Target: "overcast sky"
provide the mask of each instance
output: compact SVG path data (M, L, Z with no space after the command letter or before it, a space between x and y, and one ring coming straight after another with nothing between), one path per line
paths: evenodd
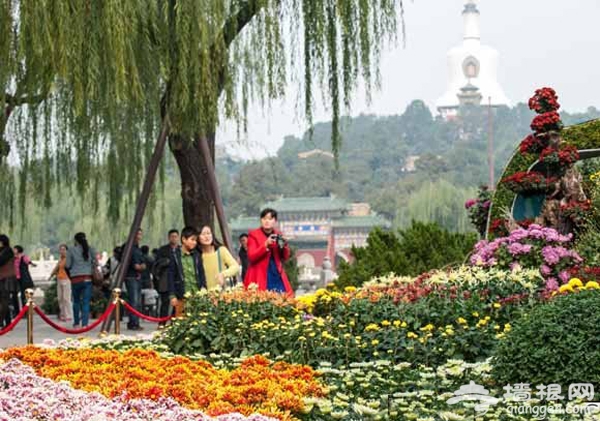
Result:
M537 87L552 86L557 90L563 109L573 112L585 110L589 105L600 107L600 56L597 52L600 45L600 0L480 0L482 42L500 51L499 82L512 103L525 102ZM381 65L382 90L374 93L372 104L368 106L361 92L356 93L351 114L370 113L383 115L400 114L413 99L423 99L432 109L436 99L444 93L447 81L446 54L450 48L461 43L463 27L461 14L465 0L406 0L405 4L406 46L402 45L384 52ZM226 147L230 153L249 159L273 155L282 144L285 136L290 134L301 135L307 127L295 114L295 99L290 99L275 105L273 112L252 111L249 131L244 147L235 141L235 131L226 129L220 131L218 143ZM330 121L328 113L319 109L315 121Z

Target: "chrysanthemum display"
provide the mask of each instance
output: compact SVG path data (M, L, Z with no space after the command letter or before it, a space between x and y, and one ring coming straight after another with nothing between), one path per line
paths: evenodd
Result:
M316 378L316 373L309 367L278 362L272 363L266 358L259 356L248 358L237 368L231 371L217 369L206 361L192 361L185 357L162 358L156 352L138 349L122 352L94 349L65 350L25 347L6 350L0 354L0 359L16 358L34 368L39 375L58 381L66 380L75 388L90 392L97 392L109 398L123 397L127 399L147 399L155 401L165 398L171 398L186 408L201 410L213 416L237 412L247 415L258 413L284 420L293 419L292 414L302 412L304 397L319 397L324 395L325 389Z
M0 364L0 382L3 386L0 395L0 419L20 421L37 420L80 420L101 421L115 419L133 421L145 421L149 420L164 421L182 420L207 421L275 421L276 418L254 415L248 417L233 413L213 418L199 411L185 408L172 399L164 397L153 399L130 399L126 393L110 398L96 392L90 392L74 389L67 381L55 381L37 375L32 368L15 359Z

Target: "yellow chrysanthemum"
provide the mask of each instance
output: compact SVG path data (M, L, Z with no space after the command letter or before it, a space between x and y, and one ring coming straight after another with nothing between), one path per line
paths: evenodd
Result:
M578 278L572 278L569 282L568 284L572 287L574 288L576 287L580 288L584 286L583 285L582 281Z
M569 284L565 284L559 287L559 292L563 293L570 292L574 292L573 286Z
M367 332L372 331L376 331L380 330L380 328L377 324L371 323L365 327L365 331Z
M588 289L600 289L600 285L598 282L594 281L590 281L586 283L585 288Z

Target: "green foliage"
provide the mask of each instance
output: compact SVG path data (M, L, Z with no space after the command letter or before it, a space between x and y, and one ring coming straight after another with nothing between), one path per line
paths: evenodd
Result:
M284 269L289 281L291 286L294 291L298 288L299 284L299 269L297 264L297 260L296 258L297 252L296 248L291 247L291 253L290 257L284 264Z
M187 355L227 354L234 357L268 353L272 356L282 356L286 361L317 366L322 361L328 361L337 367L352 363L382 359L419 364L439 365L452 358L460 358L471 362L488 358L505 332L510 331L510 324L537 303L537 283L542 279L534 271L515 275L506 272L494 271L484 273L462 269L449 276L444 272L429 282L424 278L381 284L345 294L320 290L314 296L302 297L296 302L284 299L276 294L244 292L232 292L219 297L211 293L203 293L190 297L186 303L187 318L174 322L156 342L167 346L171 352ZM503 299L507 299L505 304L498 304Z
M63 3L54 1L0 1L0 103L3 107L0 119L0 148L4 157L8 144L18 152L20 179L20 210L26 210L27 186L34 185L38 204L50 205L52 186L75 187L79 198L91 198L95 205L103 195L109 196L112 221L117 221L126 193L135 194L159 129L168 116L169 133L190 137L194 134L213 134L222 119L233 119L240 129L246 129L248 105L254 100L266 106L274 99L283 97L286 83L303 80L305 119L312 125L313 92L319 87L327 104L331 107L334 121L330 145L335 153L340 149L339 121L342 105L349 109L351 91L364 79L366 92L370 91L383 46L396 40L398 18L402 16L402 0L329 0L325 1L291 0L168 1L150 2L143 0ZM4 214L5 196L0 198L0 210ZM301 56L304 66L297 66Z
M48 288L44 290L44 301L42 305L42 310L47 314L52 315L59 314L59 308L57 294L57 283L54 277L52 281Z
M501 384L525 383L536 384L559 383L565 388L571 383L593 383L597 389L600 384L600 366L596 363L600 357L600 314L597 310L600 305L600 295L596 289L560 296L546 304L533 309L527 317L515 322L512 331L499 346L493 360L493 377Z
M399 275L417 275L433 269L441 268L447 265L461 263L471 250L477 239L475 234L452 233L433 223L414 222L411 226L404 230L399 230L397 234L377 229L371 233L364 248L352 248L352 254L355 261L351 264L342 262L338 270L339 276L334 283L339 289L348 286L360 286L374 277L386 275L392 272Z

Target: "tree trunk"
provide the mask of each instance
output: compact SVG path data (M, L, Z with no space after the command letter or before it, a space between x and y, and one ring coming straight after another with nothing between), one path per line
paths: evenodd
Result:
M203 141L208 141L211 154L211 160L214 166L214 155L215 135L212 134L206 137L198 137L196 140L192 141L180 135L174 134L169 137L169 145L178 165L181 178L181 190L184 224L199 229L205 225L209 225L212 229L214 226L214 201L210 191L210 187L207 175L208 170L204 164L202 153L198 142Z
M12 111L12 107L6 106L2 111L0 115L0 163L2 163L3 159L8 156L10 150L10 146L7 139L5 138L5 134L6 128L8 124L8 120Z

